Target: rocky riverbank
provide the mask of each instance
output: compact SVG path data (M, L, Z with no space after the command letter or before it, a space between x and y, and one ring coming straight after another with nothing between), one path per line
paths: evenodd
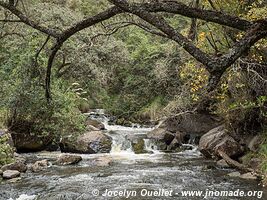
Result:
M248 161L244 159L247 153L257 151L262 140L260 135L244 137L240 137L229 132L225 127L222 121L217 116L197 113L186 113L184 114L169 118L163 121L155 128L145 134L126 135L125 139L129 146L125 149L130 148L136 154L153 153L153 150L164 152L179 152L193 148L189 144L197 145L200 152L207 158L212 158L217 161L217 166L223 168L237 168L240 172L228 175L233 176L237 176L248 179L264 179L258 170L262 160L252 158ZM62 138L54 145L54 149L66 153L59 156L55 161L51 162L47 160L38 160L32 163L21 157L15 152L14 161L7 165L2 166L0 172L1 176L5 179L18 178L20 173L24 173L28 170L35 172L41 171L53 165L63 165L76 164L82 160L81 156L67 154L69 153L90 154L106 153L110 153L115 142L112 138L113 134L112 130L107 130L104 124L98 120L90 118L86 121L87 131L77 136L70 135ZM48 139L37 138L31 137L30 134L22 133L17 133L5 131L0 137L7 136L9 145L14 147L18 152L46 150L49 144L45 142ZM109 165L109 161L95 161L99 164ZM26 137L28 141L24 141Z

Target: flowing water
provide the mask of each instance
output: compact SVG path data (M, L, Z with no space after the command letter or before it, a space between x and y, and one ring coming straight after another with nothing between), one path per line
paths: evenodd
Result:
M258 182L229 177L227 174L232 170L220 169L216 168L213 161L205 159L201 156L196 147L191 150L187 150L177 153L165 153L158 151L151 141L145 140L145 147L148 151L154 153L144 154L136 154L132 151L131 144L127 137L137 133L141 135L151 130L150 128L132 128L120 126L110 125L106 123L106 127L109 131L109 135L113 138L112 153L106 154L82 155L83 159L79 164L71 166L59 166L53 165L43 171L36 173L28 172L22 175L22 179L14 183L6 181L0 184L0 200L32 200L36 199L45 200L76 200L113 199L117 200L134 199L143 200L158 199L162 200L169 199L203 199L206 191L215 192L205 199L243 199L247 200L256 199L267 199L266 193L261 186L258 186ZM61 152L39 152L41 153L23 154L29 159L33 160L47 159L52 163ZM253 191L257 192L254 197L216 197L216 191L235 191L244 191L246 195L252 193L247 191ZM182 197L182 191L203 191L202 197ZM111 161L110 166L96 164L95 160ZM159 195L155 194L153 195L148 191L159 191ZM108 190L111 197L103 196ZM120 196L113 191L121 191ZM163 190L167 191L164 196L162 192Z

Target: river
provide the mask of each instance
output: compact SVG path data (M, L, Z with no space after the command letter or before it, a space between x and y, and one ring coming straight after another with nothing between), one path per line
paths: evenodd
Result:
M172 199L202 199L206 197L205 199L242 199L246 200L259 199L267 199L266 193L257 181L246 180L227 176L233 170L229 169L221 169L215 166L214 161L203 158L194 145L191 149L176 153L165 153L158 151L149 141L145 141L146 149L154 153L140 154L135 154L131 149L130 143L127 139L127 135L140 134L144 134L152 129L150 128L133 128L106 124L107 131L111 131L110 135L113 139L112 151L108 154L100 154L82 155L83 159L79 164L70 166L60 166L52 165L46 170L36 173L28 172L22 175L22 179L14 183L6 181L0 184L0 199L3 200L63 200L80 200L109 199L122 200L129 199L148 200L157 199L161 200ZM47 159L52 163L61 152L40 152L38 153L22 154L29 159L33 160ZM222 191L227 191L238 192L243 191L247 197L239 197L232 196L224 197L220 196ZM202 191L201 197L197 196L183 197L181 193L186 191ZM112 160L111 165L94 165L96 159L101 160ZM252 194L251 190L256 194L249 197L247 196ZM109 197L103 195L108 191ZM207 191L210 196L205 196Z

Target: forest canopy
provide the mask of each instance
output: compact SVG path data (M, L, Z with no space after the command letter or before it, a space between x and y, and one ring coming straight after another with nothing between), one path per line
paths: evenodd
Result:
M223 1L195 0L179 1L157 0L153 1L101 0L96 2L91 0L23 0L5 1L1 0L0 30L1 92L1 102L0 107L2 126L14 127L21 121L28 123L40 132L56 132L56 130L77 131L83 128L80 122L83 120L77 109L85 111L89 108L104 108L123 122L128 120L141 122L154 121L166 116L183 112L204 111L218 114L231 124L232 129L240 127L249 131L263 127L266 117L266 63L267 59L266 48L267 24L266 16L267 10L266 1L258 0L253 1L249 0L240 1L232 0Z

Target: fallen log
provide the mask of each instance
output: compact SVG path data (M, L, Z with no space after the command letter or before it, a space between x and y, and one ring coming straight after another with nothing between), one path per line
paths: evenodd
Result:
M237 169L244 172L252 172L257 174L255 170L247 167L244 165L236 161L231 158L224 152L220 150L218 150L218 154L224 159L229 166Z

